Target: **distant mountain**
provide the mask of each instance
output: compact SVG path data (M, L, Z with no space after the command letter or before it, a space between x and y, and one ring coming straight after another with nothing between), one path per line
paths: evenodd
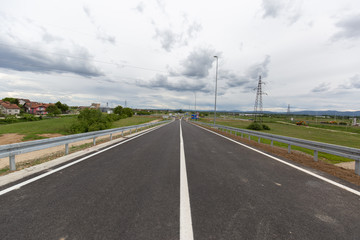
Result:
M360 111L350 112L352 111L336 111L332 110L322 111L314 111L307 110L303 111L298 111L290 112L291 115L303 115L320 116L324 115L329 116L347 116L354 117L352 116L359 117L360 117ZM235 110L233 111L217 111L220 112L226 112L243 113L250 114L254 112L252 111L241 111ZM263 111L264 114L288 114L285 112L277 112L267 111Z
M315 115L319 116L321 115L338 116L360 116L360 111L351 112L349 111L339 111L330 110L326 111L297 111L292 113L292 114L301 115Z
M360 117L360 111L350 112L352 111L337 111L333 110L321 111L316 111L307 110L303 111L294 111L289 114L294 115L303 115L320 116L324 115L329 116L345 116L356 117ZM252 114L253 112L254 111L249 111L229 110L217 110L218 113L239 113ZM285 112L263 111L264 114L288 114ZM176 111L176 109L147 109L150 110L165 110ZM194 112L194 110L192 109L181 109L185 112ZM197 112L213 112L213 110L197 110Z

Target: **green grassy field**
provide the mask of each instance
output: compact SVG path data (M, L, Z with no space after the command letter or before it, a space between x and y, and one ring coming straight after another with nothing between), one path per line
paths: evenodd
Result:
M265 122L272 130L262 132L285 136L298 138L327 143L339 145L356 148L360 148L360 134L355 132L359 130L355 127L353 131L349 131L345 128L339 128L335 125L333 130L330 125L325 128L320 128L315 125L314 126L310 125L309 127L305 126L298 126L294 124L282 123L274 121L272 122ZM218 118L216 121L217 124L239 128L245 128L252 122L248 121L230 119L224 119ZM349 159L332 155L323 153L319 153L319 157L322 158L331 163L337 163L341 162L352 161L353 160ZM301 151L312 155L314 151L294 146L293 145L292 149ZM208 118L200 120L203 122L213 123L213 119ZM282 143L274 143L275 146L286 147L288 146ZM261 139L262 143L270 144L270 140ZM257 141L257 137L252 137L252 141L253 140ZM345 131L340 131L343 129Z
M0 127L0 135L8 133L15 133L25 135L23 139L24 141L29 140L41 139L46 137L38 136L41 134L56 134L54 133L65 135L69 134L68 130L72 123L76 120L76 115L71 117L65 117L61 118L47 119L39 121L29 122L25 122L2 125ZM144 116L132 116L134 117L119 120L112 123L112 127L114 128L133 125L136 125L152 121L159 118L158 117Z
M152 121L157 119L162 120L162 118L161 117L149 116L134 116L130 118L121 119L115 122L113 122L113 126L111 127L116 128L121 127L134 125L138 125Z

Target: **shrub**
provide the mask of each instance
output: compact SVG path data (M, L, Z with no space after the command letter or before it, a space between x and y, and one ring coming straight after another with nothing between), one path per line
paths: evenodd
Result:
M256 122L254 122L250 124L247 128L247 129L256 130L262 130L262 125Z
M48 116L56 116L60 114L61 114L61 110L55 105L49 105L51 106L47 107Z
M257 122L254 122L250 124L247 128L248 129L255 130L259 131L257 130L270 130L270 127L269 126L265 124L261 124Z
M23 117L24 120L27 121L35 121L42 120L38 118L31 114L24 114Z
M99 110L93 109L85 109L80 112L80 113L76 122L73 123L70 127L70 132L73 133L81 133L86 132L103 130L111 127L111 123L114 116L110 116L110 117L103 115Z
M113 110L114 113L120 115L121 115L123 110L122 106L118 105L120 106L115 107Z
M12 115L7 115L5 118L5 122L8 123L13 123L18 122L18 118L17 120L16 116Z
M270 130L270 127L268 125L264 124L262 124L263 130Z
M120 118L122 117L117 114L109 114L105 116L107 117L105 118L109 119L107 120L111 122L116 121L120 119L122 119Z
M122 113L126 115L128 117L132 117L134 113L132 109L130 108L123 108L122 111Z

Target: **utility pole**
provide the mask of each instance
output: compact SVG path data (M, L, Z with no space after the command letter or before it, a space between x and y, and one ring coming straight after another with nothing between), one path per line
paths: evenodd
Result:
M290 121L290 104L288 104L287 115L287 116Z
M195 113L196 111L196 92L194 92L195 98Z
M218 56L214 56L215 59L216 57L216 74L215 89L215 100L214 115L214 127L216 123L216 108L217 92L217 85L218 69Z

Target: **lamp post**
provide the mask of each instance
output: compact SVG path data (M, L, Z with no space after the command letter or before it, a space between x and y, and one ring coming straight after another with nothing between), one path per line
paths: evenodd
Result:
M194 92L195 100L195 106L194 104L195 108L195 114L196 112L196 92Z
M218 67L218 56L214 56L215 59L216 57L216 74L215 89L215 99L214 114L214 127L216 123L216 108L217 92L217 83Z

